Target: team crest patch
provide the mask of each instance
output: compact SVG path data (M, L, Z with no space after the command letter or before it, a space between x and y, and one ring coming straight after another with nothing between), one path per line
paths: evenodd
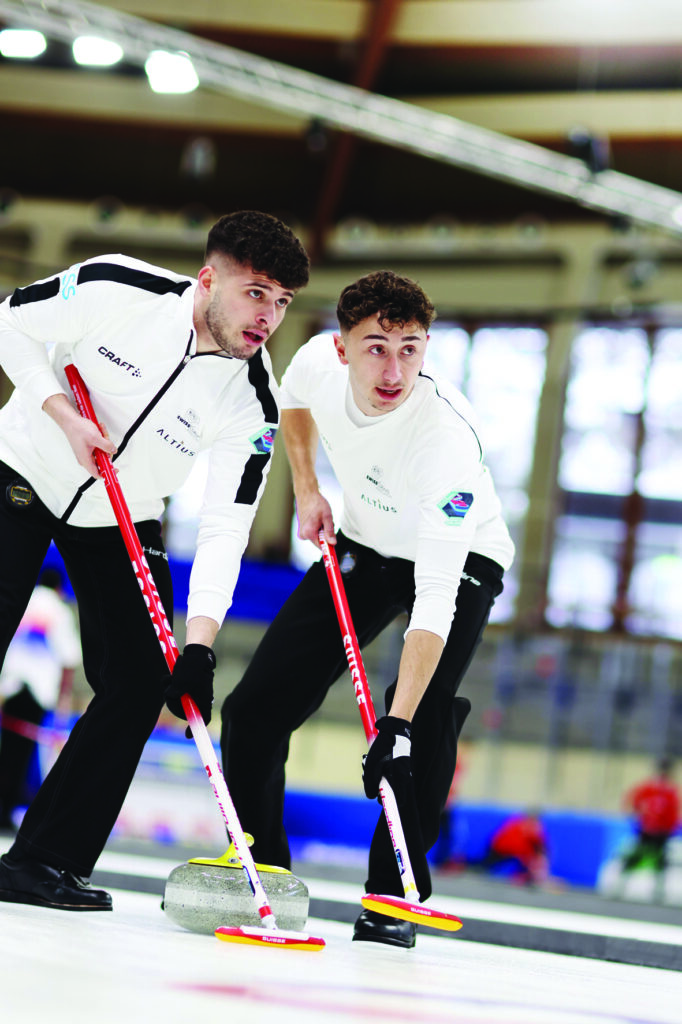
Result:
M460 519L464 517L471 506L474 499L472 493L455 491L450 493L447 497L440 502L438 506L449 519Z
M248 439L258 453L263 454L269 454L272 450L277 429L276 427L266 427L262 432Z

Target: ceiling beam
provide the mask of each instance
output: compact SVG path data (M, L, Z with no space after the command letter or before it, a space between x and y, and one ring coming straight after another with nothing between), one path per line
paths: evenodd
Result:
M263 106L323 119L329 126L528 189L563 198L600 213L658 227L682 239L682 194L611 170L593 173L584 162L456 119L343 84L177 31L77 0L0 0L0 13L42 29L49 35L66 41L85 31L115 39L123 46L127 61L143 65L151 49L181 50L190 54L203 86L223 93L240 96Z
M116 75L103 75L81 69L71 71L42 68L38 70L26 64L0 64L0 110L43 116L57 116L87 120L101 120L135 125L144 124L198 131L225 132L241 132L278 136L301 135L309 119L305 114L275 110L245 99L203 89L187 94L161 96L152 92L145 78Z
M275 3L271 0L222 0L194 0L190 3L185 0L108 0L106 6L111 9L160 22L184 27L190 30L211 29L346 41L352 41L360 38L367 21L367 12L370 0L297 0Z
M409 45L443 45L449 43L460 45L528 46L569 45L587 46L667 44L682 40L682 4L677 0L649 0L645 4L636 0L510 0L413 0L405 3L396 30L394 42Z
M682 137L682 90L634 90L555 92L469 96L435 96L403 97L409 103L499 132L518 137L537 141L563 139L571 128L579 125L596 134L605 135L612 139L673 139Z
M311 121L307 114L272 109L236 96L230 96L202 89L190 94L160 97L152 92L144 79L74 70L39 69L18 63L0 65L0 111L77 119L153 125L225 133L233 132L277 136L301 136ZM682 140L682 91L635 91L587 92L470 96L403 97L405 102L520 139L554 142L564 140L569 129L579 124L613 140Z
M329 150L325 171L313 220L310 248L310 256L313 263L318 262L323 253L326 234L332 223L345 186L357 143L355 135L346 132L336 136ZM364 35L365 42L353 78L353 85L364 90L372 89L384 60L393 25L399 12L402 0L374 0Z
M672 45L682 42L682 5L676 0L597 0L467 0L404 0L401 11L392 31L392 45L427 46L437 45L480 46L617 46ZM185 0L108 0L108 8L192 30L220 29L349 41L362 38L372 0L290 0L285 3L274 3L270 0L195 0L190 4Z

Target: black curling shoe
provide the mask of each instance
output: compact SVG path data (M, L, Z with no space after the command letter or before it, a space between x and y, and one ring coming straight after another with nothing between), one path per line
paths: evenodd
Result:
M358 918L354 927L353 941L363 941L376 942L406 948L411 948L415 946L416 938L416 924L412 922L393 918L370 910L364 909Z
M34 860L18 859L6 855L0 858L0 901L34 905L56 909L77 911L98 910L112 910L112 898L106 891L95 889L70 871L58 869Z

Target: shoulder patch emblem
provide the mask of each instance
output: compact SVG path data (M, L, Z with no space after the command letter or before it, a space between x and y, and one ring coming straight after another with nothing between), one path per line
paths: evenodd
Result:
M272 426L268 426L258 434L248 439L257 453L261 454L268 454L272 451L277 428Z
M460 519L464 517L473 503L474 498L472 493L465 492L453 491L441 501L438 506L448 519Z

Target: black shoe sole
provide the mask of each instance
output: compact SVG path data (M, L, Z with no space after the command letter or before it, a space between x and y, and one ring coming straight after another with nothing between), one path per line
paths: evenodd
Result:
M0 889L0 902L6 902L20 904L40 906L44 908L82 912L83 911L111 911L114 907L111 905L107 906L86 904L81 905L54 903L29 893L14 892Z
M360 941L377 943L383 945L390 945L398 948L409 949L415 948L416 938L409 944L386 937L380 937L377 935L360 935L354 934L352 941Z

